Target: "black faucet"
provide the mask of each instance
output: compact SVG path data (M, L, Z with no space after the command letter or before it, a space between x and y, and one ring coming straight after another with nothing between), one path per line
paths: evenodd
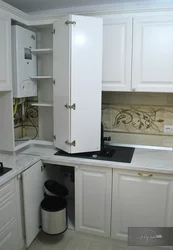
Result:
M111 141L111 137L110 136L108 137L104 137L104 127L102 121L101 124L101 146L100 150L102 151L104 147L104 141Z

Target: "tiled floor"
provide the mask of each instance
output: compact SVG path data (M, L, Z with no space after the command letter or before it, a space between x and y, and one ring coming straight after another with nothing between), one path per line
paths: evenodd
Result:
M64 235L58 236L51 236L47 235L42 232L41 232L29 248L28 250L160 250L164 248L148 247L128 247L126 243L119 241L111 240L106 238L95 236L90 235L88 234L78 233L73 230L68 230ZM173 248L167 248L169 249L173 249Z

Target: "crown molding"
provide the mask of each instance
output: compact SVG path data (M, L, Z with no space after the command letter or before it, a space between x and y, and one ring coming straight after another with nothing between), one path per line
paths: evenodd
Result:
M44 11L34 12L29 13L29 18L37 20L50 19L54 20L59 17L68 14L74 14L93 15L97 15L118 14L122 14L152 12L156 12L173 11L173 2L171 1L165 0L163 4L163 1L148 0L144 2L123 3L111 4L97 5L87 6L72 8L56 9Z
M21 20L25 21L26 22L27 22L29 18L28 19L28 14L10 5L6 3L1 0L0 1L0 9L1 9L11 14L12 16L12 18L14 18L20 21Z

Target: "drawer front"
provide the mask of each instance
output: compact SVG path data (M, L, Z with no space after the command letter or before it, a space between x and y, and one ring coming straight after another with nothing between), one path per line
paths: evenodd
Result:
M15 221L12 223L0 233L0 249L3 250L19 250L19 246L18 233L17 222Z
M16 203L16 196L14 193L12 196L8 198L3 202L0 203L0 232L4 230L4 228L14 221L16 219L17 215L16 212L17 214Z
M8 182L2 186L0 186L0 203L7 199L9 197L14 193L15 193L15 182L13 178L12 180Z

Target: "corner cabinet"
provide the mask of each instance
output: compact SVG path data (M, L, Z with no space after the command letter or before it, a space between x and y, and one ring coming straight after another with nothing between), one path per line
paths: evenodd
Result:
M8 14L7 14L1 10L0 11L0 32L1 36L0 41L0 91L5 91L12 90L11 77L11 20Z
M100 150L101 116L101 107L102 55L102 34L103 26L101 18L88 17L84 16L69 15L61 18L54 23L53 54L53 68L54 84L53 95L54 109L53 113L54 119L54 145L59 148L69 153L73 153Z
M132 46L132 17L127 17L121 18L123 17L104 17L103 22L103 67L102 90L105 91L131 91L131 68Z
M110 237L110 230L111 208L111 190L112 172L112 168L106 168L87 166L76 167L75 174L75 227L77 231L85 232L94 234L102 236Z
M164 16L156 16L136 17L134 18L133 29L133 56L132 79L132 86L134 91L151 92L173 92L173 45L173 16L166 15Z
M133 171L113 170L113 185L112 208L112 216L111 237L115 239L123 240L127 240L128 236L128 227L173 227L173 177L169 175L160 174L154 173L140 173Z

